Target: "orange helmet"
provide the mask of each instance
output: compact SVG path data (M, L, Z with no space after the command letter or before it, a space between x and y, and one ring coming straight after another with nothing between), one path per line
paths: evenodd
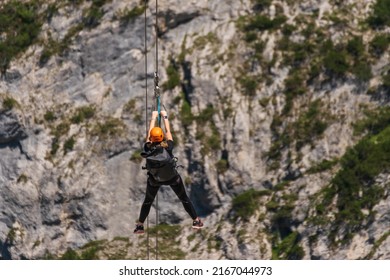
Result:
M159 142L163 141L164 135L162 129L159 127L153 127L150 132L150 140L153 142Z

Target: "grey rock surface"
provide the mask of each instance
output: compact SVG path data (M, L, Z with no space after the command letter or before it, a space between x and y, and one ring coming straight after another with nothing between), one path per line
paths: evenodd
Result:
M285 106L284 83L291 68L282 64L283 53L277 49L281 33L264 31L261 36L264 46L261 63L245 64L254 53L244 42L236 22L253 11L254 6L251 0L232 1L192 1L160 0L158 10L158 37L155 30L155 7L151 0L147 12L147 74L145 70L144 16L135 17L125 24L116 18L119 13L140 5L136 0L111 0L103 6L104 15L96 27L83 29L75 35L64 53L54 55L42 66L39 61L43 46L36 43L12 63L4 78L0 82L0 101L11 95L19 105L11 109L0 108L0 259L42 259L50 255L61 256L68 248L77 249L92 241L131 236L144 197L146 174L137 156L145 137L145 131L153 104L153 75L156 68L155 45L158 38L158 65L161 87L169 78L168 68L173 62L180 76L181 84L162 93L162 100L169 114L176 144L175 153L184 168L179 169L189 195L205 224L204 233L196 235L190 230L191 220L169 186L161 187L159 194L159 223L181 226L181 234L175 238L188 259L271 259L273 247L274 204L289 211L292 220L287 229L300 235L298 243L304 252L304 259L390 259L390 212L388 195L374 207L375 215L353 238L350 244L333 249L328 238L329 225L315 226L308 221L314 210L314 201L323 188L329 184L338 168L310 175L307 170L326 159L340 158L357 140L353 133L352 123L363 115L361 108L388 105L388 98L373 99L366 86L347 80L308 86L308 95L298 97L288 122L292 123L298 119L300 111L306 111L309 102L320 99L334 119L321 136L297 150L293 148L281 150L279 167L271 169L267 156L275 141L272 125ZM328 15L337 8L328 0L291 2L275 1L263 12L272 18L282 12L291 25L301 16L314 13L317 26L328 26ZM86 0L78 7L62 5L52 19L44 23L40 37L43 43L48 36L61 41L71 28L81 21L84 10L92 4ZM257 201L256 208L247 220L235 219L234 198L251 189L267 193ZM249 97L243 93L238 77L244 73L259 77L266 72L271 77L269 81L260 81L254 96ZM374 1L350 0L343 4L353 5L355 17L366 18ZM374 77L368 82L375 86L384 68L389 65L389 54L384 54L373 68ZM94 108L94 117L77 122L71 120L81 108ZM182 108L185 101L190 105L193 121L184 124ZM376 179L385 192L389 192L389 174L382 174ZM345 35L342 30L332 25L329 36L337 42ZM128 249L127 257L134 256L142 239L136 239ZM210 107L212 112L205 121L197 121ZM149 217L152 226L156 219L154 204ZM287 198L297 198L287 209ZM295 42L303 40L298 34L290 39ZM358 28L358 22L353 21L350 28ZM146 108L145 89L149 92ZM53 120L47 117L48 112L53 113ZM334 213L328 213L330 222Z

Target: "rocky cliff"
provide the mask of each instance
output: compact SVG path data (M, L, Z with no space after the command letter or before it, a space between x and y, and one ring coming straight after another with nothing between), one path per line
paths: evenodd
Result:
M149 217L151 238L159 236L158 256L166 259L390 259L390 227L389 122L390 70L389 63L390 25L388 0L358 0L342 1L322 0L278 1L274 0L206 1L159 0L157 12L154 1L147 1L146 22L144 1L94 0L21 1L11 0L0 3L0 55L1 61L0 104L0 257L5 259L80 258L146 258L148 247L156 254L153 242L148 246L146 236L133 236L132 232L144 195L146 176L140 154L153 104L153 74L158 69L162 91L162 101L170 117L176 146L175 153L184 167L180 169L188 193L205 224L204 230L192 233L190 219L169 187L161 188L158 199L159 225L155 225L156 214L152 210Z

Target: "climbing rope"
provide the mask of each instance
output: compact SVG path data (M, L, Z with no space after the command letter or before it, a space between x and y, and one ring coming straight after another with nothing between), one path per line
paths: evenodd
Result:
M147 62L148 64L147 55L147 51L148 53L147 46L147 4L148 0L144 0L144 22L145 26L144 31L144 43L145 63L145 121L146 137L147 137L149 132L148 119L148 69ZM147 217L147 257L148 261L150 259L149 240L149 218Z
M158 18L158 0L156 0L156 7L155 14L156 12L155 23L155 34L156 38L155 51L155 64L154 83L154 96L156 100L156 108L158 112L158 126L161 127L161 109L159 81L158 68Z
M154 109L158 111L158 118L157 123L158 127L161 127L161 109L160 90L159 86L158 65L158 11L158 0L156 0L156 11L155 34L156 45L155 52L155 61L154 84L154 96L155 102ZM147 47L147 6L148 0L144 0L144 24L145 22L144 30L144 34L145 40L144 42L145 48L145 98L146 102L145 102L146 136L149 132L148 121L148 81L147 52L148 52ZM148 260L150 259L149 232L149 218L147 218L147 256ZM158 225L159 221L158 193L155 198L156 210L156 226ZM155 259L158 260L158 228L156 227L155 252Z
M156 0L156 8L155 21L156 19L155 26L155 41L156 39L155 49L156 55L155 60L155 64L154 85L154 94L156 99L157 105L156 103L158 114L158 126L161 127L161 120L160 95L159 86L158 65L158 0ZM158 192L155 199L156 201L156 233L155 254L155 259L158 260L158 228L157 228L159 220L158 194Z

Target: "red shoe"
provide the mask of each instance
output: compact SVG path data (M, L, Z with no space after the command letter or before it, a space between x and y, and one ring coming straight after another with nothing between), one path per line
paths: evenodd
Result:
M201 229L203 227L203 223L198 217L197 219L193 221L193 223L192 228L195 229Z
M137 224L136 227L135 231L134 229L134 234L143 234L144 232L144 226L141 224Z

